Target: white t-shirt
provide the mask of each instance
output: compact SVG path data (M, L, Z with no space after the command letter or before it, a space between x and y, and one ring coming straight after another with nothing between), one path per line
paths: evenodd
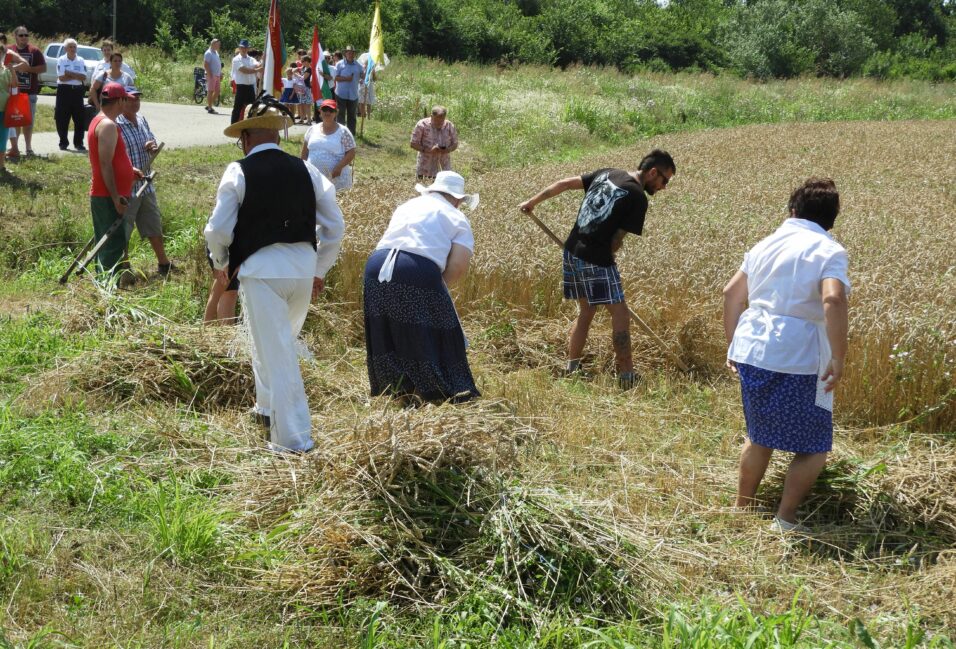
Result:
M232 78L237 85L256 85L257 78L255 73L247 73L238 71L240 67L247 67L251 68L257 65L256 60L247 55L244 58L240 53L234 57L232 64L231 73Z
M474 251L474 239L470 223L461 211L454 207L439 193L426 193L399 206L394 212L384 235L375 249L397 249L422 256L436 263L441 271L445 270L447 259L453 244L458 244Z
M77 55L71 60L65 54L57 58L57 68L58 85L69 85L82 86L84 82L79 80L73 79L65 81L58 80L63 75L67 72L81 73L85 76L86 72L84 59Z
M829 349L825 333L821 286L823 279L832 278L841 281L849 294L847 251L820 226L808 220L789 218L771 235L762 240L747 253L740 269L747 277L749 307L740 317L728 353L729 360L773 371L794 374L817 374L821 369L821 352Z

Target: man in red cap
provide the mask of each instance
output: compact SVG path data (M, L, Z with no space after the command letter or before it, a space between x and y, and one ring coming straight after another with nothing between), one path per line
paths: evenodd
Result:
M122 218L129 203L134 178L143 176L141 172L133 167L115 120L121 113L129 96L122 85L108 82L101 92L101 112L94 117L89 126L87 136L92 173L91 198L91 208L95 239L101 238L115 221ZM123 260L127 243L125 228L117 228L97 254L97 262L101 271L114 273L129 266Z

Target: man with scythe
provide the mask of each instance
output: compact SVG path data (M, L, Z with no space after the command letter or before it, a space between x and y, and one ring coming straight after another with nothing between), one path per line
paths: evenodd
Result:
M624 390L632 387L635 380L631 348L630 313L625 301L621 279L613 254L619 250L627 233L641 235L648 204L647 196L664 189L676 171L675 162L666 151L655 149L642 159L636 171L630 172L606 167L581 176L573 176L557 181L520 205L521 211L530 214L539 203L572 189L584 189L585 194L574 225L564 244L563 277L564 298L578 301L579 313L569 335L567 372L571 373L579 369L590 326L599 305L606 306L611 316L613 334L612 338L619 382Z
M216 280L225 285L233 276L240 279L240 293L253 341L252 360L256 389L256 412L270 430L271 449L284 452L306 452L312 449L311 417L298 362L295 341L307 315L309 304L324 288L324 277L336 260L344 232L344 218L335 200L334 186L309 163L286 153L279 147L279 132L292 122L291 112L268 95L261 95L249 108L246 119L230 125L223 133L235 139L246 157L228 166L218 188L216 205L204 229Z

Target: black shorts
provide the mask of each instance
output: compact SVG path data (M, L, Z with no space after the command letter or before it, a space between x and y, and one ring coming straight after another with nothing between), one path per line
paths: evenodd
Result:
M234 276L230 281L227 287L226 291L238 291L240 282L237 276ZM207 247L207 260L211 269L214 269L214 267L210 252Z

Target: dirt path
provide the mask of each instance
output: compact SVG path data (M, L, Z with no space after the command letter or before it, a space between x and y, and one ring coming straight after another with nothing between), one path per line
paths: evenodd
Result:
M223 135L223 130L230 124L231 107L220 107L218 116L205 113L204 106L176 104L167 104L143 102L140 112L148 121L152 130L159 140L165 142L167 148L178 148L222 145L231 141ZM56 132L38 133L33 136L33 151L39 155L61 155L65 153L75 155L72 148L72 124L69 136L70 150L62 153L58 146L59 139ZM39 103L53 107L56 97L40 95ZM292 126L289 133L304 134L307 126ZM21 150L24 145L21 138Z

